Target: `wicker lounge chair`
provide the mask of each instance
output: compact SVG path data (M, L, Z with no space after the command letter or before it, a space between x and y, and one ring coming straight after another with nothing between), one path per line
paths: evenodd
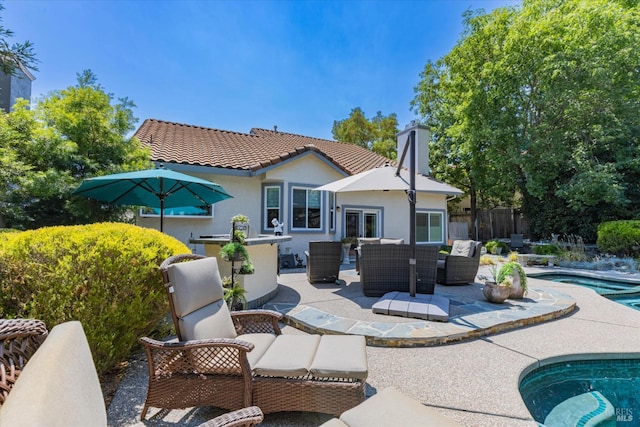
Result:
M168 409L175 409L196 406L214 406L232 410L255 405L265 414L282 411L304 411L337 414L362 402L367 371L365 337L350 336L282 335L278 323L283 315L267 310L250 310L230 313L222 298L223 292L216 259L187 254L171 257L163 262L161 268L169 296L171 310L179 341L163 342L144 337L140 340L146 350L149 366L149 387L142 415L143 420L150 406ZM333 356L340 352L341 356L338 361Z
M8 395L21 372L29 360L44 341L48 334L46 326L42 321L33 319L0 319L0 405L2 405Z
M409 292L409 281L410 275L409 260L411 248L409 245L381 244L367 244L361 246L360 277L363 293L367 296L381 296L391 291ZM433 294L435 286L438 248L434 246L416 246L416 293Z
M309 250L305 251L306 259L306 270L309 283L321 282L336 282L338 279L341 260L341 255L342 247L340 242L334 241L311 241L309 244Z
M438 265L437 282L444 285L453 285L468 284L474 282L479 266L482 246L481 242L466 240L457 240L453 242L451 254L447 255L439 254Z

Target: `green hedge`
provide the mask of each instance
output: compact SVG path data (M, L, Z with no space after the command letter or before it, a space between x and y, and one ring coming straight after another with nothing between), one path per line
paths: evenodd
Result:
M640 220L621 220L601 223L598 227L597 236L597 246L603 252L609 253L624 257L640 257Z
M0 234L0 318L35 318L43 320L49 329L62 322L76 319L82 323L91 348L98 373L102 374L129 357L139 337L152 334L163 322L168 310L164 288L158 266L167 256L190 252L185 245L172 237L154 230L121 223L102 223L93 225L48 227L30 231Z

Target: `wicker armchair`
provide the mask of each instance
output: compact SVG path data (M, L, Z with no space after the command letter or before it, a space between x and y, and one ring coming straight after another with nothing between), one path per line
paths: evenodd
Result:
M146 350L149 366L149 384L142 419L150 406L168 409L176 409L197 406L213 406L233 410L255 405L265 414L282 411L302 411L338 414L364 401L365 382L368 371L365 339L361 336L282 335L277 322L283 315L267 310L251 310L229 313L223 298L223 291L216 258L188 254L171 257L162 263L161 268L179 341L168 342L158 341L146 337L139 340ZM333 356L342 351L339 360Z
M245 408L225 414L219 416L213 419L199 425L198 427L251 427L261 423L264 418L262 411L257 406L250 406L252 407Z
M251 356L260 356L277 335L281 333L278 323L282 316L278 313L264 310L250 310L230 313L223 299L223 289L215 258L206 258L200 255L184 254L168 258L160 266L168 295L171 312L179 342L161 342L146 337L139 339L145 349L149 365L149 384L146 401L141 416L143 421L150 406L167 409L177 409L195 406L213 406L231 410L236 410L250 406L252 401L252 376L249 355L257 345L260 349ZM182 263L195 260L202 260L197 263ZM221 338L206 338L212 336Z
M453 242L451 254L447 255L441 254L438 260L437 282L444 285L455 285L466 284L474 282L479 266L482 246L482 242L457 240Z
M48 334L46 326L42 321L33 319L0 319L0 405L3 404L11 389L28 361L44 341Z
M368 244L360 247L361 254L360 265L360 280L363 292L367 296L381 296L391 291L409 292L409 285L410 273L409 262L411 247L407 245L384 244L384 245ZM416 293L433 294L435 287L438 248L434 246L416 246Z
M305 251L306 259L306 270L309 283L321 282L335 282L338 280L341 258L341 243L337 241L313 241L309 243L309 250Z

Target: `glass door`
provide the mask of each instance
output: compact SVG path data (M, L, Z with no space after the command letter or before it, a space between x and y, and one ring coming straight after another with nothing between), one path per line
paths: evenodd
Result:
M345 232L347 237L380 237L380 219L381 215L379 210L350 209L345 212Z

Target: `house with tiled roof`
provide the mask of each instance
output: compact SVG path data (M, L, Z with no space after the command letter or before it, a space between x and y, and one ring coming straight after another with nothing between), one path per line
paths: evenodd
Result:
M406 195L401 192L374 192L342 194L337 198L335 193L314 190L319 186L393 162L389 159L357 145L299 135L273 130L252 128L249 133L234 132L152 119L146 119L134 135L150 150L152 161L169 169L207 179L223 186L233 198L218 203L195 214L193 209L165 211L164 231L188 244L191 237L229 233L231 216L241 213L249 217L252 231L259 234L274 234L273 218L284 224L284 233L293 237L281 250L302 256L311 240L337 240L346 235L361 237L399 237L408 242ZM427 243L446 243L446 194L420 194L416 206L427 215L425 220L435 229L440 228L440 236ZM158 223L153 213L139 215L138 225L156 228ZM203 253L203 248L190 244L196 253Z

